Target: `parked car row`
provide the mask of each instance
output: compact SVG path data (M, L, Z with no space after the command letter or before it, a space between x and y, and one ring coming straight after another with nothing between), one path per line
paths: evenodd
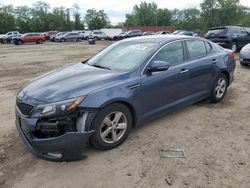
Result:
M23 34L21 34L17 31L11 31L5 34L0 36L0 43L14 43L15 38L17 38L21 36Z
M66 31L62 32L56 31L51 31L43 33L27 33L23 35L16 31L10 31L4 35L0 35L0 43L14 43L19 45L24 43L31 42L36 42L38 45L46 40L57 42L63 42L72 41L77 42L83 40L94 40L92 41L101 40L120 40L133 37L152 35L163 35L170 34L175 35L198 36L196 32L184 30L177 30L172 33L168 31L157 31L159 32L147 31L143 32L140 30L131 30L114 35L108 35L104 32L100 30L88 31L80 30L78 31ZM209 40L225 48L228 48L234 51L240 50L246 45L250 42L250 31L243 27L239 26L221 26L217 27L213 27L206 33L204 37ZM244 58L247 50L242 51Z

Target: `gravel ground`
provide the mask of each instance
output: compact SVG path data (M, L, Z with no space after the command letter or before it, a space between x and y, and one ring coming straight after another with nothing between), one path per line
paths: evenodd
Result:
M7 45L0 45L0 134L0 187L89 187L174 187L178 188L182 187L201 188L205 187L214 188L249 188L250 182L250 67L241 67L238 62L235 73L235 80L222 103L216 104L211 104L207 101L203 101L196 104L171 113L148 123L144 126L133 130L124 144L110 151L98 151L90 147L87 152L88 158L77 162L63 163L48 162L37 158L30 154L17 133L14 123L15 97L20 87L32 79L51 70L70 64L79 62L112 43L107 41L97 41L97 45L88 45L86 41L78 43L46 43L39 45L32 44L19 46ZM172 159L160 158L159 149L184 149L186 158L178 159Z

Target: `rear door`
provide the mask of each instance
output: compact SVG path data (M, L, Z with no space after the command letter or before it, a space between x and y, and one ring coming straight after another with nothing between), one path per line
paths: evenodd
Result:
M215 73L214 66L219 60L220 60L218 55L217 57L212 51L212 47L209 42L195 39L196 40L187 40L185 41L185 45L188 56L187 63L188 61L187 68L189 72L189 81L188 95L196 97L200 97L200 96L208 94L210 87L211 82Z
M39 34L32 34L31 39L30 37L30 42L36 42L38 40Z

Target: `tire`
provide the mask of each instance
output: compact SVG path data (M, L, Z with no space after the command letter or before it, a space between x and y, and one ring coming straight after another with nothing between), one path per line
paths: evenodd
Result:
M237 43L236 42L232 42L230 49L235 52L237 51L238 47Z
M65 39L63 38L59 41L61 42L65 42Z
M209 97L211 103L217 103L222 101L226 94L228 85L228 79L226 75L222 73L218 75L215 80L212 86Z
M78 37L77 42L81 42L81 40L83 39L79 38Z
M109 105L102 109L100 111L96 116L93 121L92 126L91 125L92 130L95 130L94 134L92 135L90 139L90 143L96 148L102 150L107 150L112 149L118 146L123 143L126 139L131 129L132 125L132 117L131 113L128 108L124 105L120 103L114 103L110 105ZM117 121L116 123L115 117L117 117ZM122 129L117 129L119 127ZM105 124L104 122L105 119Z
M244 66L245 67L249 65L242 62L240 62L241 66Z
M42 40L37 40L36 43L38 44L42 44Z
M18 45L22 45L23 43L23 41L19 40L17 42Z
M95 40L101 40L97 37L94 37Z

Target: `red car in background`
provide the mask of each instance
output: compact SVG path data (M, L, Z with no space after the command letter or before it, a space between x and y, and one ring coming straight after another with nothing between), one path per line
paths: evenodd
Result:
M25 34L15 39L15 44L20 45L24 43L35 42L38 44L40 44L45 41L45 37L44 34L38 33L28 33L26 34Z

